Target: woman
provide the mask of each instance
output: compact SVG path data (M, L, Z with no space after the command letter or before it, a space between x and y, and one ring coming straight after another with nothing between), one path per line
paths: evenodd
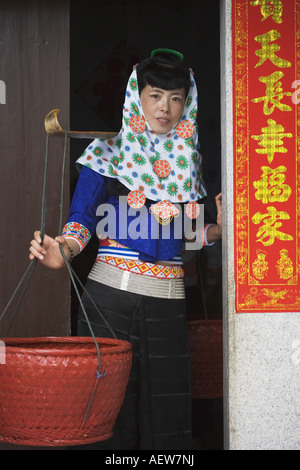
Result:
M77 162L81 170L64 233L54 239L46 235L41 246L40 232L36 232L30 248L30 258L38 257L43 265L56 269L65 265L58 246L61 245L67 258L71 259L82 251L96 231L99 238L99 249L95 263L89 275L86 287L119 339L130 341L133 347L133 363L124 403L115 426L113 438L92 448L125 450L136 449L176 450L191 449L191 406L189 358L181 248L185 238L210 244L221 237L221 194L216 197L218 213L217 223L206 225L190 234L185 227L187 220L197 219L199 211L198 201L206 195L201 172L201 156L198 151L197 118L197 91L192 72L183 65L183 56L175 50L158 49L134 68L128 82L123 111L122 130L112 140L94 139ZM83 299L86 311L96 336L110 336L110 332L91 306L88 296L84 294ZM78 335L83 336L90 335L82 312L79 316ZM178 237L178 226L182 231Z

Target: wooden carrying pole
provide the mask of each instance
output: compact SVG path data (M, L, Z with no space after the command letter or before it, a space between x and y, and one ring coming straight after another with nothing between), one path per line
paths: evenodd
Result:
M44 120L46 133L49 135L60 136L64 136L65 132L59 123L57 117L60 111L59 109L54 109L49 112L46 116ZM84 132L86 131L68 131L67 133L69 137L78 138L100 138L109 139L114 137L119 133L113 132L90 131Z

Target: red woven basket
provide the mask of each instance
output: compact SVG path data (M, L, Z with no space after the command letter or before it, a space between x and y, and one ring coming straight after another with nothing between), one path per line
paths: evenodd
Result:
M208 323L204 320L193 320L188 322L189 339L191 362L191 382L192 398L197 399L204 399L221 398L223 395L223 354L222 331L222 320L208 320Z
M99 362L94 338L80 337L45 337L43 338L24 338L4 339L5 347L5 363L0 364L0 441L29 446L60 446L84 444L109 439L112 435L114 424L123 402L130 371L132 358L131 344L125 341L97 337L101 360L101 375L97 374Z

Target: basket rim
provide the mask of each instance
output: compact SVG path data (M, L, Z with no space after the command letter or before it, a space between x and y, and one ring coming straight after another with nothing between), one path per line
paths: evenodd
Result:
M5 345L6 353L11 353L41 355L71 355L97 355L97 351L93 337L75 336L62 337L50 336L38 337L0 338L0 339ZM96 337L97 344L101 347L100 352L102 354L114 354L120 352L124 353L132 350L132 345L128 341L111 338ZM49 343L54 344L79 344L78 348L69 350L65 347L64 349L57 347L48 348L30 347L30 345L37 345L38 343L45 344ZM93 349L84 347L86 345L95 345Z

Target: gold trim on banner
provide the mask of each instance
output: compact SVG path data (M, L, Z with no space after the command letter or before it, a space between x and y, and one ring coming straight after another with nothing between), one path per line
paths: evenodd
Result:
M245 284L249 271L249 247L248 243L249 223L248 219L249 209L249 119L248 101L249 103L248 88L248 6L240 4L236 4L235 27L235 62L236 106L235 112L236 114L236 176L236 192L235 196L236 204L236 220L237 224L236 231L236 246L238 247L237 256L237 284Z
M263 311L300 311L300 291L299 280L300 252L299 248L300 234L300 140L299 134L300 120L300 0L294 0L294 16L295 40L294 58L295 62L295 80L299 79L299 86L295 81L295 88L299 90L299 104L295 106L295 127L294 131L295 147L295 163L283 163L294 165L295 171L295 188L293 188L293 195L296 199L296 259L294 253L292 261L287 250L283 248L275 261L278 277L283 283L263 284L268 272L269 267L268 258L263 250L256 250L256 255L250 265L250 218L249 214L250 194L250 184L255 183L258 189L257 196L258 201L262 198L262 179L250 183L249 172L250 151L249 92L249 52L248 48L249 34L249 12L250 4L255 4L258 9L262 3L233 0L234 12L234 66L233 77L235 94L234 98L235 166L235 234L236 304L238 312ZM282 199L290 195L290 189L287 183L281 187L283 192ZM286 170L282 164L275 169L283 176ZM290 62L286 61L280 65L288 67ZM272 28L268 25L266 29L266 33ZM285 58L292 59L293 52L291 56Z

